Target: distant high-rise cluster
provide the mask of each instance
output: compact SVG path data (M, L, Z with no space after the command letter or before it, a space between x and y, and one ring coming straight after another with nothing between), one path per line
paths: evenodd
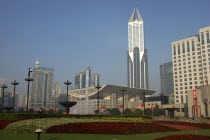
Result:
M54 108L53 95L53 85L54 87L53 80L53 76L54 70L50 68L40 67L40 64L38 60L35 65L35 67L33 73L33 78L31 94L30 108L36 109L42 108L49 109Z
M128 86L131 87L146 89L150 88L149 87L148 82L148 66L147 53L147 49L144 48L144 30L143 21L139 12L137 8L135 8L132 14L128 23L128 68Z
M99 76L100 76L99 74L95 74L91 75L91 70L89 66L85 69L84 73L82 72L78 72L75 77L75 89L89 88L90 87L99 85Z
M206 27L199 30L199 35L192 36L188 38L173 42L172 43L172 58L173 62L174 84L174 90L175 102L176 104L180 104L188 102L188 99L187 94L188 90L192 90L201 85L205 85L205 81L209 80L210 76L210 34L209 36L210 30L210 26Z

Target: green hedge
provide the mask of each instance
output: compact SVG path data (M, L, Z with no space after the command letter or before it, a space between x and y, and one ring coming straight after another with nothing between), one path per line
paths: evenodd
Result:
M0 115L0 120L21 120L28 119L45 118L70 118L72 117L77 118L94 117L100 117L98 118L107 117L111 117L113 116L108 115L84 115L72 114L68 115L60 114L46 114L30 113L10 113L6 114L2 113ZM143 117L145 119L152 119L151 117L147 116L140 116ZM117 117L134 117L136 116L118 116ZM116 116L114 116L112 117L116 117Z

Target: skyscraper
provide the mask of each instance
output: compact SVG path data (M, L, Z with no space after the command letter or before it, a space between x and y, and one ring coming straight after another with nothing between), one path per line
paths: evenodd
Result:
M101 75L97 74L93 74L92 77L92 85L90 86L98 86L99 84L99 76Z
M85 74L81 72L78 72L75 77L75 89L80 89L85 88Z
M128 73L128 86L131 87L146 89L150 88L149 87L148 82L148 68L147 51L144 47L144 30L143 21L139 12L137 8L135 8L132 14L128 23L128 65L127 69Z
M173 78L173 69L172 62L167 62L169 63L164 63L160 65L160 72L161 86L161 90L163 94L168 96L174 93L174 89Z
M210 30L210 26L206 27L199 30L199 35L197 36L193 36L177 41L172 42L171 46L172 48L173 69L174 79L174 89L175 103L177 104L184 103L188 102L188 99L187 94L188 90L192 90L199 86L204 85L206 80L208 79L209 81L210 67L210 36L209 34Z
M34 109L44 108L46 109L50 109L54 107L53 96L53 73L54 73L53 69L50 68L40 67L40 64L38 60L35 65L35 67L33 72L33 76L32 89L31 96L30 107Z
M91 70L89 66L87 66L85 70L85 88L89 88L90 87L91 79Z

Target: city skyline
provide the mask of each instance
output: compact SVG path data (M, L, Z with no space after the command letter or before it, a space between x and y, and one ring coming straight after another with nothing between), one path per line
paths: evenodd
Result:
M207 13L209 13L208 5L208 1L203 0L203 3L193 1L190 3L181 1L169 2L163 0L162 3L152 1L148 2L142 1L115 1L99 2L95 1L89 2L83 2L82 6L79 2L63 2L59 3L53 2L51 3L38 1L34 2L22 2L0 1L0 18L2 22L0 23L1 33L0 46L2 54L0 57L0 78L7 79L8 87L7 91L11 91L12 87L10 84L11 81L16 80L20 83L16 91L25 92L27 84L24 80L27 76L27 69L33 66L35 60L39 58L44 66L48 66L55 69L55 79L62 83L68 79L73 82L75 73L87 65L94 68L101 76L101 84L127 85L126 59L127 43L127 22L130 18L130 14L136 6L141 11L145 24L145 45L149 53L149 83L151 89L160 90L159 66L161 63L161 56L165 56L166 62L171 61L171 47L170 45L172 41L178 40L197 33L197 29L210 25L210 20ZM78 64L78 60L85 60ZM62 87L62 92L66 89ZM98 20L100 16L103 17ZM162 9L160 12L158 9Z

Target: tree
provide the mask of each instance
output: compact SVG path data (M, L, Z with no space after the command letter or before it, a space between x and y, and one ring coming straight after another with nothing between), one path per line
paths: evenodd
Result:
M35 112L33 108L31 108L27 111L30 113L35 113Z
M107 108L109 109L104 110L103 113L105 115L110 115L111 113L111 109Z
M25 112L24 108L20 108L17 112L18 113L25 113Z
M146 108L145 111L145 115L151 116L152 114L152 110L148 108Z
M132 113L130 112L132 112L130 108L126 108L124 111L124 115L128 115Z
M158 107L160 106L156 105L154 109L153 115L156 116L161 116L163 114L163 110Z
M143 111L141 109L137 109L134 111L132 111L131 115L134 116L142 116L143 115Z
M46 112L49 114L54 114L54 111L51 109Z
M119 108L113 108L111 111L111 115L121 115L121 111L120 113Z

